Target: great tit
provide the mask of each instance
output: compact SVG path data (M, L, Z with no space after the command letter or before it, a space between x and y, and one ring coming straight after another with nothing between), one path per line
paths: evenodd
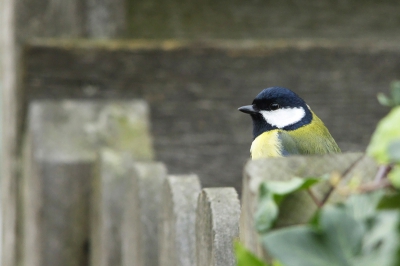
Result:
M316 154L339 153L340 149L324 124L314 113L302 98L289 89L281 87L270 87L262 91L256 97L251 105L241 107L237 110L251 115L253 126L253 141L251 145L250 151L252 159L271 157L279 157L300 154Z

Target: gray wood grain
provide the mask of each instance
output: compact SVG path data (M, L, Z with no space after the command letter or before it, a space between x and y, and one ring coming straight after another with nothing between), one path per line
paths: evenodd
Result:
M160 266L177 266L196 265L196 248L195 225L197 203L197 199L201 189L199 178L195 175L182 175L180 176L168 176L163 186L162 213L162 219L159 226L160 239L159 240L159 260Z
M22 265L42 266L49 265L88 265L91 254L97 259L101 259L101 263L93 265L121 265L120 233L125 185L121 172L130 169L123 166L118 167L118 153L127 153L137 160L151 160L153 156L151 139L149 134L147 105L142 101L40 101L32 103L29 114L28 131L23 160L24 164L24 172L22 180L23 190L21 202L24 214L19 218L22 222ZM95 164L97 152L102 148L107 149L98 165ZM94 211L93 216L96 220L90 218L90 210ZM93 206L90 208L90 200L93 195ZM92 226L88 224L92 219Z
M122 266L136 265L138 266L155 265L159 265L159 236L160 232L158 227L161 222L162 214L163 185L167 175L167 170L164 164L157 162L137 162L132 164L132 170L130 174L127 186L127 191L124 205L124 217L122 227Z
M9 265L14 266L18 257L17 250L17 238L18 204L17 200L18 186L17 172L18 170L16 162L18 151L16 138L17 134L17 121L18 113L17 100L18 96L17 85L19 78L16 71L20 52L16 45L15 8L15 0L0 0L0 84L2 93L1 96L1 114L2 118L1 131L2 138L1 143L2 160L1 165L1 200L2 242L0 246L2 250L1 260L2 265Z
M198 203L196 215L196 258L198 266L204 265L213 266L236 266L236 261L233 249L235 240L239 239L239 227L240 205L237 193L234 188L204 188L200 194L198 199Z

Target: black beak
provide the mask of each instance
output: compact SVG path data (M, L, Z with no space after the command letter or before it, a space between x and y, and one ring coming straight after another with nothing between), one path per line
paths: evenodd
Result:
M253 105L246 105L248 106L243 106L237 109L240 111L248 114L258 114L259 112L259 110L254 108Z

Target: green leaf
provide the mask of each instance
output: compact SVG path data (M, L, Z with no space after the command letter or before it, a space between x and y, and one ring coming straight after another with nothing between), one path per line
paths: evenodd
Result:
M278 206L273 198L273 194L269 192L265 192L265 194L264 195L260 194L260 197L256 213L255 214L255 222L256 230L260 233L268 231L272 226L273 223L277 217L279 212ZM260 185L265 187L265 184Z
M237 266L268 266L267 264L262 261L247 249L239 241L235 241L234 246L235 253L237 262Z
M385 194L381 199L376 209L383 210L400 209L400 193L398 192L397 192L393 194Z
M395 165L389 173L388 176L388 178L392 184L395 188L400 189L400 167L399 165Z
M396 141L400 141L400 106L399 106L392 109L390 113L380 121L373 135L370 143L367 149L367 154L371 156L376 159L379 163L383 164L387 164L391 163L388 149L390 144Z
M274 231L265 235L262 240L269 253L287 266L295 265L298 266L351 265L353 258L359 251L361 247L361 241L364 231L364 229L360 222L354 219L342 208L333 207L327 206L322 210L320 220L320 230L307 226L300 226L290 227Z
M370 223L372 223L370 230L368 230L364 236L362 248L359 256L354 259L354 266L373 266L377 265L382 266L395 266L400 264L400 245L399 241L400 237L399 230L400 220L398 211L380 211Z
M257 209L255 216L255 224L256 228L259 233L264 233L268 231L272 226L278 216L279 212L279 205L286 196L293 192L308 188L321 180L320 178L303 178L295 177L288 181L268 181L264 182L260 185L259 192L259 201Z
M391 99L384 94L382 93L378 93L377 96L378 101L381 105L391 107L393 106L393 102L392 99Z
M400 163L400 139L398 140L393 141L389 144L388 151L389 160L394 163ZM399 122L400 124L400 121Z
M380 104L384 105L385 106L394 107L400 105L400 81L393 81L391 84L391 96L389 97L381 93L378 93L377 97Z
M391 84L391 93L393 105L400 105L400 81L393 81Z
M318 212L318 217L313 222L307 225L289 227L272 231L262 236L262 242L270 255L282 262L286 266L331 266L338 265L361 266L391 266L400 265L400 193L385 195L383 190L376 192L351 196L345 203L335 206L326 206ZM385 210L377 210L377 208L385 208Z
M364 221L376 215L376 209L384 195L384 190L379 190L370 193L360 194L351 195L347 200L344 206L346 210L354 219Z
M273 259L272 264L271 266L285 266L278 261L279 260L274 260Z
M293 177L291 180L287 181L269 181L264 183L267 190L271 192L276 195L286 195L299 190L309 188L320 180L320 178L315 178L311 177L309 178L305 178Z

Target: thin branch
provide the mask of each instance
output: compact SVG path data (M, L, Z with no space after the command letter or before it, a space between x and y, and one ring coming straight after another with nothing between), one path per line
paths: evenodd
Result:
M318 208L322 207L322 204L321 203L314 194L309 187L307 190L310 196L314 202L317 206Z
M374 179L374 183L377 184L379 184L382 180L386 178L388 174L392 169L392 166L390 165L381 165L378 169L378 171Z
M380 189L390 187L392 186L391 181L390 183L389 179L386 178L382 180L379 183L373 182L362 185L356 189L359 191L357 192L364 193L371 192Z
M363 155L351 164L341 175L342 178L341 179L347 175L361 160L366 156L364 155ZM336 187L332 185L320 203L321 208L328 200L330 196Z

